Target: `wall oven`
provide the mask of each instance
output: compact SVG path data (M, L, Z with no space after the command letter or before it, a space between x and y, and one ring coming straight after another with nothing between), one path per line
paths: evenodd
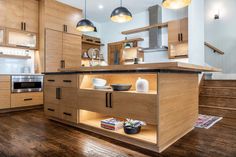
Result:
M43 75L22 75L14 76L15 75L11 76L11 88L12 93L16 93L31 92L39 92L43 91Z

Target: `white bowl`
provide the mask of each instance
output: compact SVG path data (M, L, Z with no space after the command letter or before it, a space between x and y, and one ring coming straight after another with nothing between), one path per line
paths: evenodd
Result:
M93 86L105 86L107 82L106 80L98 78L93 78L92 83L93 81Z

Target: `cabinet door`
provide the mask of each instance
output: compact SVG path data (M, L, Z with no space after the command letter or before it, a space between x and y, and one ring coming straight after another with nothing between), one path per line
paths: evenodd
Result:
M90 111L95 112L106 114L111 114L112 109L108 107L105 106L107 106L109 102L108 101L108 94L106 94L106 92L101 91L83 90L79 90L78 103L78 108L81 109Z
M3 109L10 108L10 77L8 76L0 76L0 89L1 87L0 92L0 109Z
M38 33L39 19L39 1L35 0L24 0L24 21L26 25L25 28L26 26L25 30L29 32L31 32Z
M0 0L0 10L1 14L0 19L0 26L4 27L6 23L6 20L5 22L6 18L6 14L7 16L6 11L6 0Z
M57 87L45 86L44 89L44 110L46 115L54 117L59 118L59 108L60 110L58 95L59 97L58 93L59 94L57 90L58 89Z
M157 95L153 94L147 94L131 93L117 92L113 92L111 96L112 111L114 116L116 116L124 118L129 118L146 121L148 123L153 124L157 124Z
M19 29L22 30L23 14L24 0L6 0L6 17L7 15L6 21L5 19L6 24L5 26L9 28Z
M65 9L66 11L65 7L66 5L61 3L54 0L44 0L45 12L45 18L44 23L45 21L45 27L48 28L60 31L64 31L65 19L66 14Z
M180 42L180 35L179 37L180 33L180 21L178 20L174 20L176 21L172 21L168 22L168 42L169 44L173 43L177 43Z
M180 29L182 36L182 42L188 42L188 18L185 18L181 20L180 23L180 27L181 31Z
M60 67L61 69L62 51L62 34L61 32L48 29L47 28L46 32L45 53L45 71L48 72L57 72Z
M82 49L81 36L65 33L63 33L63 59L65 63L65 68L73 68L80 67L81 63L81 53Z
M67 107L75 108L77 107L78 99L77 88L61 88L61 98L59 104L60 102L60 106Z
M75 8L68 6L64 6L64 18L65 24L67 28L66 32L69 33L73 34L82 35L82 33L77 30L76 31L76 26L78 22L82 19L82 11L76 8Z

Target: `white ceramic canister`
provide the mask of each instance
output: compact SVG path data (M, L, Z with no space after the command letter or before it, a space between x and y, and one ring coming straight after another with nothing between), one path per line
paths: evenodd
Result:
M140 92L147 93L149 90L149 82L145 79L143 79L139 77L137 81L136 82L136 92Z

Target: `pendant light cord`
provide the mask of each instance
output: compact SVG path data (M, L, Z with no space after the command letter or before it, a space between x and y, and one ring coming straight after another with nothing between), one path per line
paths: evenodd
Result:
M120 0L120 5L122 8L122 0Z

